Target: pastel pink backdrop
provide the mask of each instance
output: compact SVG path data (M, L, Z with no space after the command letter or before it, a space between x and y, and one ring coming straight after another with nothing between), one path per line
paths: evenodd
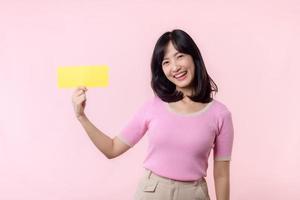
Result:
M143 172L142 163L145 156L147 142L145 137L135 147L116 159L108 160L92 143L74 116L71 100L72 90L61 90L56 87L56 70L58 66L106 64L110 66L110 86L106 88L92 88L88 90L86 114L98 128L111 137L116 135L142 102L153 95L150 85L150 58L155 43L159 36L166 31L178 28L185 30L194 38L200 49L209 73L219 87L219 92L215 98L224 102L233 113L235 136L231 165L231 200L276 199L299 199L300 172L299 149L300 142L299 115L300 111L299 102L299 68L300 3L296 1L228 1L224 2L208 1L81 1L77 0L59 1L0 1L0 82L1 86L0 145L0 200L97 200L101 199L120 200L130 200L135 190L137 182ZM213 162L210 156L207 180L211 199L216 200L212 172Z

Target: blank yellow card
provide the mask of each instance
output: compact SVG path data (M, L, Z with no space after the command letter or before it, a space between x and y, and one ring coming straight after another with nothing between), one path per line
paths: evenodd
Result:
M100 65L102 66L82 66L62 67L58 67L58 87L61 88L71 88L80 86L93 87L104 87L108 86L108 75L109 67L105 65Z

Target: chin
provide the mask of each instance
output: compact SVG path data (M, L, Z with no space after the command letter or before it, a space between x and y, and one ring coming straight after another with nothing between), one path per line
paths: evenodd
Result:
M191 81L186 81L179 83L178 84L178 80L177 82L173 82L177 87L184 88L188 87L191 83Z

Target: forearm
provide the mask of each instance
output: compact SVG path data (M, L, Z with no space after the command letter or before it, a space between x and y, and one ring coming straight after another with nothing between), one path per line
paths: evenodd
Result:
M229 200L230 198L230 183L229 176L226 176L222 177L214 177L215 186L216 194L216 199L219 200Z
M81 124L88 135L89 137L98 149L109 159L110 159L114 156L112 154L113 144L113 140L102 132L91 123L88 118L84 115L85 116L78 117L78 119Z

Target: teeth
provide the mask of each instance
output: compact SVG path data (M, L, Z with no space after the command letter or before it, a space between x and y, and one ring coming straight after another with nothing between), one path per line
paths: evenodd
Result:
M175 76L175 78L178 78L186 74L186 72L184 72L180 74Z

